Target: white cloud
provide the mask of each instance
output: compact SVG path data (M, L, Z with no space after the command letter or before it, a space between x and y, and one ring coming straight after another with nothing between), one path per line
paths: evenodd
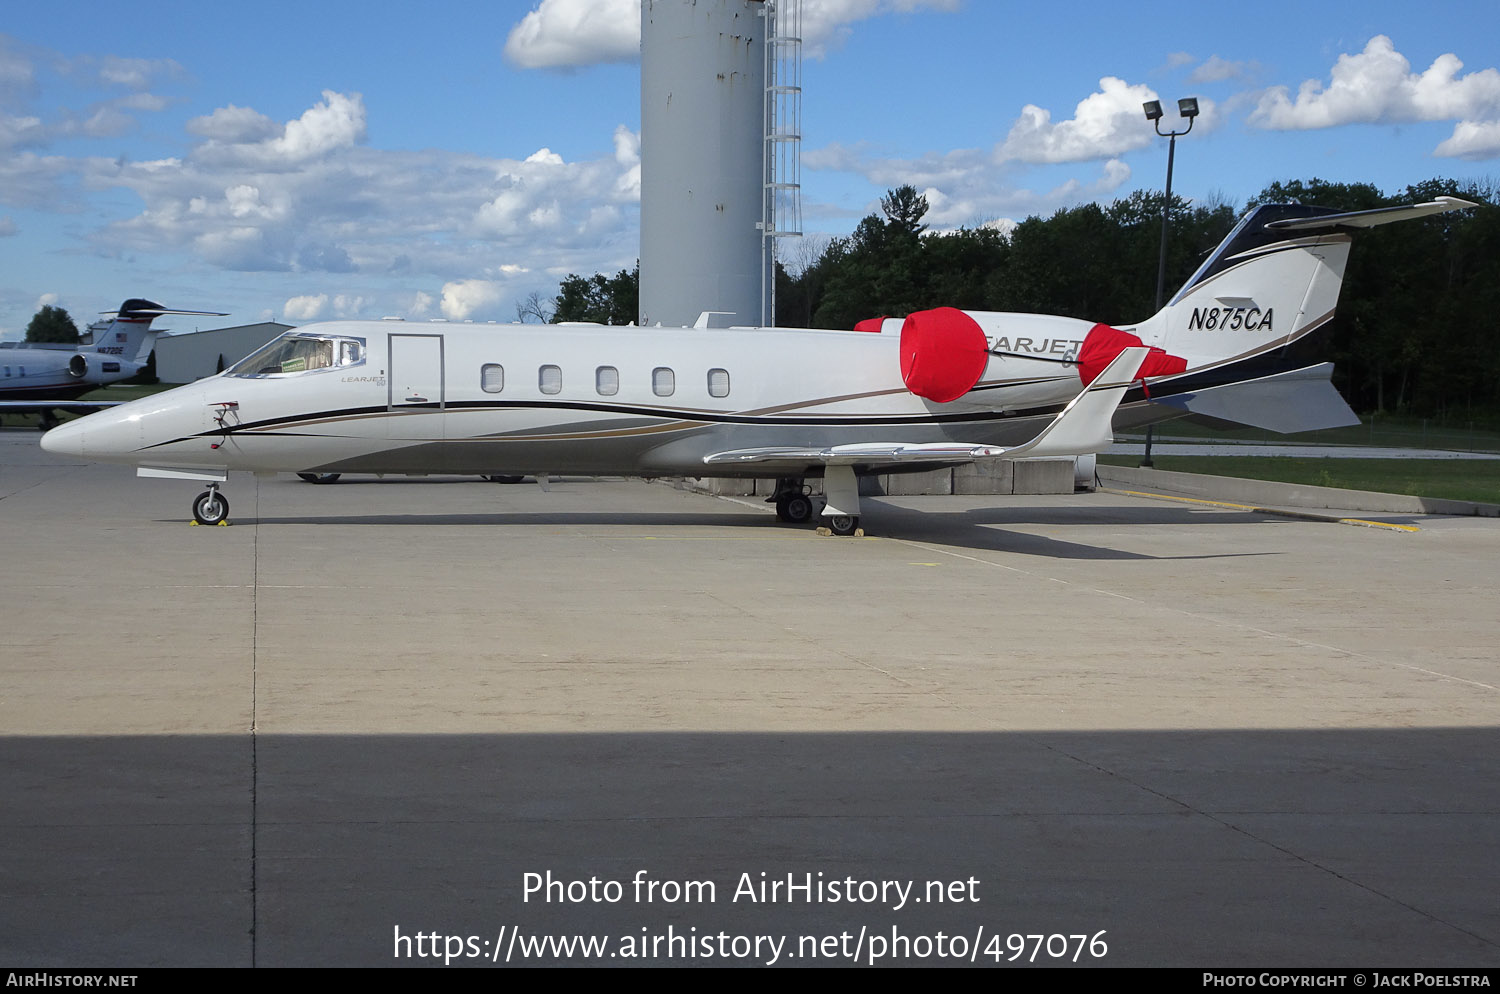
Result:
M18 229L13 218L9 216L0 216L0 237L10 237L18 234Z
M640 136L623 125L618 125L613 135L613 144L616 162L627 167L640 163Z
M641 0L544 0L509 32L503 54L513 64L523 68L561 68L637 60L640 50ZM801 35L807 56L819 58L846 38L854 22L886 14L958 10L961 0L804 0Z
M868 145L844 146L835 144L803 154L803 165L810 169L857 173L878 188L888 189L908 183L918 188L928 200L929 210L924 220L935 231L994 224L997 219L1049 213L1057 208L1114 194L1132 177L1130 167L1116 157L1103 163L1098 178L1088 183L1073 178L1044 193L1016 187L1006 181L1009 171L996 163L993 156L979 149L960 149L942 153L931 153L915 159L889 158L872 154ZM818 203L804 203L805 215L836 214ZM871 200L863 212L879 214L878 202Z
M1462 121L1457 124L1451 137L1438 145L1434 151L1437 156L1466 158L1475 160L1500 157L1500 119L1482 122Z
M874 185L885 188L909 184L919 188L932 187L948 190L969 186L992 171L993 166L985 152L975 149L965 149L928 153L917 159L889 158L872 155L868 143L860 143L850 146L834 143L824 147L805 151L802 156L802 164L808 169L852 172L863 176Z
M281 132L282 128L268 117L252 109L231 105L215 109L211 114L194 118L187 122L186 130L191 134L223 142L234 143L260 142L274 138Z
M1459 77L1463 63L1452 53L1440 55L1424 73L1412 73L1409 61L1395 49L1390 38L1377 34L1358 55L1341 54L1333 68L1328 86L1313 78L1302 83L1294 101L1284 85L1267 90L1249 119L1253 126L1275 130L1316 129L1355 123L1386 123L1441 120L1494 120L1500 113L1500 72L1493 67Z
M205 231L193 239L192 246L201 257L212 264L226 269L250 271L283 271L291 268L287 258L287 247L283 236L252 226L234 226Z
M333 297L333 312L335 316L340 318L351 319L360 317L367 301L363 296L348 294L338 294Z
M1261 72L1261 65L1255 61L1232 61L1224 59L1216 54L1211 56L1189 74L1187 82L1191 84L1220 82L1227 80L1243 80L1253 78Z
M521 68L557 68L636 60L639 56L641 8L640 0L542 0L539 7L526 15L511 31L504 46L504 58Z
M1035 105L1026 105L1004 141L996 150L996 159L1001 162L1014 160L1031 163L1058 163L1105 159L1149 144L1156 140L1155 132L1146 125L1142 110L1142 103L1158 98L1156 92L1144 84L1130 85L1115 76L1100 79L1100 89L1078 103L1072 119L1053 124L1050 111ZM1214 103L1201 97L1199 126L1212 124Z
M298 162L321 155L338 148L349 147L363 140L366 133L365 109L360 93L348 95L326 90L322 93L324 100L307 111L299 118L287 123L283 135L268 142L268 149L289 161Z
M367 302L363 296L348 294L337 294L330 297L326 292L314 295L299 295L288 299L282 309L282 316L289 321L313 321L328 317L350 319L361 317Z
M448 320L465 320L476 316L495 315L504 296L501 285L492 281L477 279L465 279L445 283L441 293L441 311Z
M0 115L0 148L9 148L44 144L46 134L40 118L32 116L16 116Z
M623 172L613 156L591 162L570 162L544 148L521 160L498 160L438 151L409 152L372 149L356 144L366 126L362 99L329 92L315 106L285 126L272 126L254 109L235 108L195 119L192 130L207 138L183 157L134 163L102 159L68 160L68 165L90 189L125 188L139 196L146 206L135 218L113 224L95 239L113 251L187 251L218 267L253 271L453 273L472 270L475 252L489 254L497 264L549 253L569 259L623 237L630 219L616 214L613 229L593 232L592 246L585 245L581 231L597 221L599 207L634 203L639 195L617 189ZM0 181L7 179L7 163L0 159ZM542 245L528 235L547 233Z
M430 294L418 290L412 297L406 309L407 316L418 319L425 318L430 314L434 299Z
M22 92L30 90L33 86L35 74L31 60L15 49L14 42L8 37L0 36L0 92Z
M40 295L37 299L35 309L38 310L45 306L56 306L60 298L58 294L51 292L47 292Z
M615 182L615 193L618 199L639 202L641 191L640 136L622 124L615 128L613 139L616 163L626 169Z
M87 75L94 75L99 83L108 86L118 86L136 90L144 90L161 78L183 75L183 67L173 59L147 59L109 55L101 57L86 56L77 60L74 70Z
M325 313L328 302L328 297L325 293L316 295L300 295L288 299L282 309L282 316L289 321L310 321L319 319Z
M324 90L323 99L297 118L278 128L253 110L231 106L219 109L207 117L194 118L188 125L189 132L207 136L209 140L195 151L195 158L230 167L283 169L292 168L363 142L367 131L366 112L361 95Z

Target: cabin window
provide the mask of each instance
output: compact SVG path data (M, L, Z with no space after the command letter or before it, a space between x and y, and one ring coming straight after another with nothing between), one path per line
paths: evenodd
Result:
M504 370L502 364L483 364L481 371L481 387L483 391L491 393L501 393L504 386Z
M619 390L619 375L617 367L607 366L601 366L596 369L596 389L598 394L602 396L615 396Z
M708 371L708 391L711 397L718 398L728 397L730 390L730 379L727 370L716 368Z
M543 394L554 395L560 393L562 386L562 375L559 365L542 365L539 370L539 389Z
M672 369L665 367L659 367L653 370L652 378L653 392L658 396L664 397L671 396L675 391L675 374Z
M288 333L276 339L226 370L225 375L251 377L292 374L334 368L344 368L363 363L365 356L365 340L361 338Z
M11 368L8 366L4 366L4 376L7 378L11 377Z

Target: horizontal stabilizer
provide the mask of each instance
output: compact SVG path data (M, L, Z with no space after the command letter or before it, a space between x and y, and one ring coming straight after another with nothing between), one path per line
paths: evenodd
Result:
M1265 223L1267 229L1296 231L1314 229L1339 228L1367 228L1428 215L1477 206L1477 204L1454 197L1442 196L1432 201L1413 205L1407 205L1344 213L1316 215L1312 217L1286 219Z
M1356 425L1360 421L1330 382L1333 363L1324 364L1192 392L1150 398L1152 403L1177 408L1195 415L1287 433Z

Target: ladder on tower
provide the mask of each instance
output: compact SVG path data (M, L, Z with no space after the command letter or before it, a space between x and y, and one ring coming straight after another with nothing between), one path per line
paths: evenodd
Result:
M762 327L775 325L775 268L779 239L802 235L800 187L802 0L766 0L761 12L765 19L765 133L763 145L763 213L759 227L762 233Z

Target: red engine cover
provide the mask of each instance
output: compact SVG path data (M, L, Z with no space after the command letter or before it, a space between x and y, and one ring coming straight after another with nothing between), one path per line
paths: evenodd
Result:
M1143 346L1143 342L1139 337L1104 324L1095 324L1085 338L1077 356L1080 379L1087 386L1126 348ZM1181 373L1187 369L1186 359L1168 354L1160 348L1152 347L1137 373L1137 379Z
M902 377L907 387L913 394L941 403L953 401L964 395L978 382L988 362L987 339L982 329L969 315L955 308L945 307L911 314L903 322L900 339L900 356Z

